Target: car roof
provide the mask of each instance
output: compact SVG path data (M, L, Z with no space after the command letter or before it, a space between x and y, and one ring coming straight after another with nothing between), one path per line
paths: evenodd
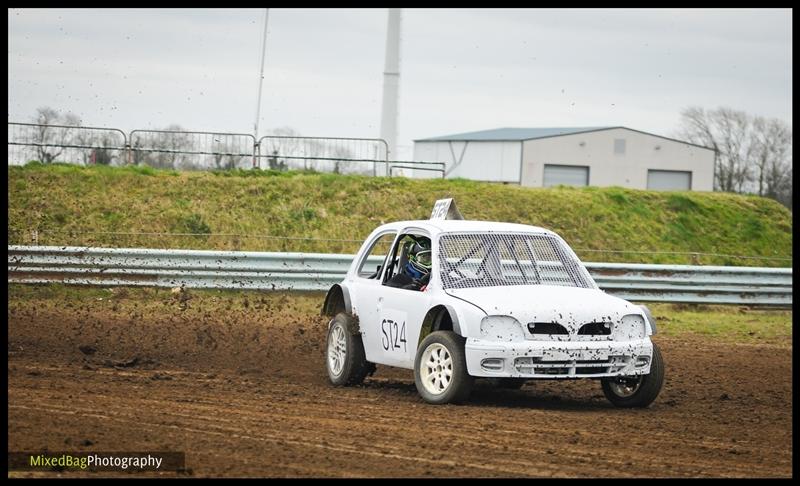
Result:
M459 232L513 232L534 233L556 235L552 231L539 227L521 224L500 222L469 220L410 220L384 224L377 229L382 230L400 230L411 226L426 230L433 236L440 233Z

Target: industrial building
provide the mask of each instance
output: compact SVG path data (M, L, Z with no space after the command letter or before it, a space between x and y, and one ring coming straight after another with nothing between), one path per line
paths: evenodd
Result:
M444 162L446 178L461 178L534 187L547 187L562 184L576 186L619 186L639 189L712 191L713 187L715 153L713 149L633 129L616 127L523 128L503 128L414 140L414 160ZM408 171L412 177L435 177L435 173L418 170Z

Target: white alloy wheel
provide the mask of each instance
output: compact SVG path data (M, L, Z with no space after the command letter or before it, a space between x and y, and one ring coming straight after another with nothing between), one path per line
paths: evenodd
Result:
M445 392L448 388L451 382L453 374L453 360L451 355L447 348L439 343L432 343L424 350L420 364L420 372L423 385L428 392L434 395L439 395Z
M341 375L347 355L347 347L345 331L340 323L334 322L328 340L328 363L331 373L336 376Z
M466 339L450 330L443 330L433 332L426 336L419 345L414 364L414 375L415 385L419 394L426 402L437 405L451 403L460 403L466 401L470 394L474 380L468 373L465 356L464 349Z

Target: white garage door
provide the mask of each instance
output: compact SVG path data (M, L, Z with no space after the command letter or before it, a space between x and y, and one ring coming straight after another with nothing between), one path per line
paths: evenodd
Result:
M691 171L685 171L648 170L648 179L647 188L650 190L691 190Z
M546 164L544 167L544 188L561 184L575 186L587 186L589 181L589 168L585 166L556 165Z

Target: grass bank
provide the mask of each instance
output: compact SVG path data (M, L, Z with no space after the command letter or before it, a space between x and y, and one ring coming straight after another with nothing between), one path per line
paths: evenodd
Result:
M773 200L752 196L702 192L656 192L618 188L527 188L462 180L430 180L269 171L181 172L140 168L83 167L61 164L8 167L8 229L10 244L29 244L35 239L40 244L268 251L355 252L363 239L379 224L396 220L427 219L434 200L454 196L462 213L469 219L516 222L550 228L564 237L584 261L612 261L658 263L693 263L727 265L790 266L791 261L747 259L723 256L708 256L701 253L785 258L792 257L791 212ZM699 252L695 257L679 253Z

